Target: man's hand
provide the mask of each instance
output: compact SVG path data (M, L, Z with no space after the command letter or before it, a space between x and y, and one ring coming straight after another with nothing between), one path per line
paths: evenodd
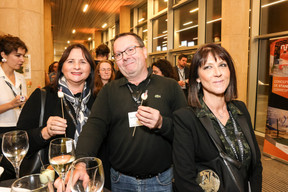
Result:
M82 162L75 164L75 167L72 167L73 171L73 173L72 180L70 178L71 170L67 172L66 176L65 177L64 183L63 184L63 180L59 177L55 180L54 185L57 190L57 192L63 192L63 191L67 192L71 192L71 186L74 186L78 180L81 180L82 182L83 189L86 189L88 185L89 181L89 176L87 173L86 168L86 164ZM67 184L66 189L65 188L65 184ZM71 183L72 182L72 185Z
M145 106L139 106L138 109L136 116L141 123L145 126L151 129L158 128L159 130L162 126L162 117L159 111L153 108Z
M183 81L178 81L178 83L181 87L185 86L185 82Z

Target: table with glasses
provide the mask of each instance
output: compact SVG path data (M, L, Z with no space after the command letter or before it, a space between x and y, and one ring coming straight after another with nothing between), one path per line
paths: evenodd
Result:
M69 183L61 188L69 187L73 191L94 192L109 191L103 188L104 184L104 172L102 162L101 160L95 157L85 157L75 160L75 144L73 139L64 137L65 138L58 138L54 139L50 142L48 155L50 164L53 168L48 165L42 165L41 173L28 175L19 178L19 168L21 163L29 148L29 141L27 133L24 131L14 131L12 132L4 133L2 141L2 149L3 153L13 166L15 170L17 178L3 181L0 182L0 187L7 187L0 190L8 189L14 192L18 192L23 191L23 189L30 191L37 191L54 192L53 184L56 171L64 186L64 179Z

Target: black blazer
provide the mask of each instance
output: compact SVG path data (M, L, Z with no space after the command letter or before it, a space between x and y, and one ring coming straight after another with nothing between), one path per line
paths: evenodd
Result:
M196 166L197 162L206 162L216 158L219 154L218 151L206 130L204 126L211 128L213 127L211 119L207 117L204 117L200 119L194 114L191 107L187 107L179 110L174 113L174 135L173 150L174 172L175 184L177 191L181 192L198 191L203 191L202 189L195 181L198 172ZM236 120L242 129L250 147L252 156L252 160L248 174L252 192L260 192L262 188L262 172L261 155L252 126L250 116L244 103L240 101L232 101L243 114L244 115L237 115ZM217 173L219 176L221 179L221 173Z

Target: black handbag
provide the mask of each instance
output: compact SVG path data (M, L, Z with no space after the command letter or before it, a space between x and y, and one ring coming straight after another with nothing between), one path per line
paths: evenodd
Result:
M22 162L20 168L20 176L28 175L30 174L39 173L42 165L42 160L45 159L45 155L49 154L46 148L43 148L39 150L39 151L29 155L25 156L25 157ZM46 90L44 89L40 89L41 93L41 108L39 122L39 127L43 126L43 121L45 108L46 94Z

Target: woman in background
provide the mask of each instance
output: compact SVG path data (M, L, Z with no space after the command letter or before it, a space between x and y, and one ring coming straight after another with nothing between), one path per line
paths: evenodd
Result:
M249 186L253 192L260 192L262 187L262 168L260 151L253 130L249 113L244 103L236 100L237 96L237 92L236 75L233 62L231 57L227 51L219 45L213 44L207 44L197 50L193 57L190 69L188 102L191 107L179 109L174 115L174 133L173 150L174 170L175 184L177 191L183 192L198 191L205 191L204 189L212 191L223 191L239 191L234 183L223 179L229 176L222 173L225 168L222 163L214 163L221 158L215 144L214 144L209 134L214 133L216 142L233 161L238 163L242 166L237 171L241 179L236 182L244 187L243 191L248 191ZM207 168L201 171L201 166ZM200 177L204 175L207 177Z
M95 72L95 76L94 85L93 94L96 98L97 95L104 85L113 80L114 80L115 76L113 68L113 64L112 61L108 60L102 60L97 64Z
M15 70L20 70L23 65L25 60L24 57L28 50L24 42L17 37L9 35L0 36L0 58L1 62L0 69L0 87L1 91L0 102L0 133L4 133L12 130L16 128L16 124L21 111L21 106L26 102L27 98L27 91L25 79L23 75Z
M173 69L171 64L168 60L164 59L159 59L159 60L153 63L152 66L153 74L162 76L171 78L175 79L176 77L175 71Z
M88 50L81 44L73 44L68 47L65 50L60 60L56 78L53 83L45 87L46 93L45 109L44 114L43 125L39 127L39 122L41 106L41 93L40 89L37 89L33 92L23 108L17 124L17 128L20 129L26 130L29 136L29 153L34 153L43 148L46 150L46 157L43 159L44 163L49 163L48 158L48 154L49 142L56 137L67 137L72 138L77 142L79 134L81 133L83 125L86 123L94 100L92 93L94 78L94 61ZM58 91L62 91L64 96L63 98L64 118L62 114L61 98L58 97Z

